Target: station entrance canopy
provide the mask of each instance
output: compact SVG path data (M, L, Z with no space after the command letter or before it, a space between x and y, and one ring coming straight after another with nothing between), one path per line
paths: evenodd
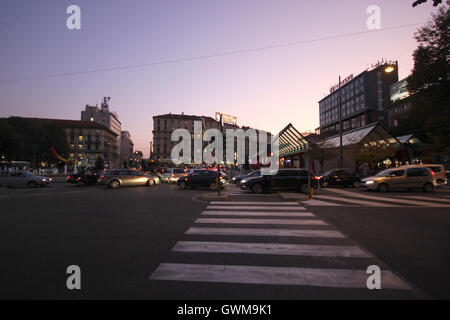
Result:
M310 149L310 144L300 132L294 128L292 124L288 124L278 135L279 145L279 156L284 157L306 151Z
M344 133L342 137L342 144L344 147L347 146L362 143L366 146L375 144L380 145L395 145L400 143L397 139L390 135L387 131L382 125L376 123L371 125L361 128ZM340 135L328 138L319 142L324 148L340 148Z

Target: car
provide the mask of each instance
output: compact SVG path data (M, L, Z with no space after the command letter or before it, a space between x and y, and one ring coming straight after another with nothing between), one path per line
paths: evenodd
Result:
M320 187L337 186L350 187L359 188L361 184L361 180L358 174L351 170L345 169L333 169L316 178L318 180Z
M218 172L210 170L202 169L194 169L196 170L191 170L189 174L178 179L177 184L179 188L184 190L188 187L195 188L206 187L213 191L217 189L217 184ZM223 172L221 172L219 177L221 189L223 189L228 183L226 176Z
M313 188L316 188L318 184L316 180L313 179L313 175L310 170L306 169L294 169L279 169L276 174L269 176L271 180L271 190L276 191L293 190L308 194L308 185ZM264 176L254 177L241 180L241 188L244 190L251 190L255 193L263 193L265 184L264 179Z
M187 172L184 169L180 168L168 168L164 170L161 175L161 179L163 182L170 183L176 183L179 178L185 176L187 176Z
M103 184L107 187L109 187L113 189L117 189L121 186L141 186L139 185L154 186L159 183L157 177L152 175L145 175L138 170L122 169L113 169L108 171L104 175L100 176L99 183Z
M231 183L235 184L236 186L240 186L240 182L244 179L250 178L253 177L257 177L261 175L261 171L259 170L255 170L245 175L237 176L232 178Z
M35 187L39 186L43 187L47 186L52 182L51 178L44 176L35 175L28 171L11 171L9 172L2 172L0 175L0 185L9 187L22 186Z
M431 169L436 175L437 186L439 187L443 186L447 184L447 176L444 165L439 164L420 164L415 166L421 167L425 167Z
M87 170L84 170L78 173L71 174L66 177L66 181L67 183L80 185L95 184L97 183L100 176L104 174L104 170L96 169L92 169L90 170L90 174L86 178Z
M390 190L407 189L407 190L420 189L424 190L426 192L432 192L437 184L435 174L431 169L425 167L415 166L403 166L401 167L384 170L374 176L363 179L362 182L361 187L368 190L376 190L382 192L386 192Z

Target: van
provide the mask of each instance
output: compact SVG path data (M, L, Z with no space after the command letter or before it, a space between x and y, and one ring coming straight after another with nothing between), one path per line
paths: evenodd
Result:
M363 179L362 182L361 187L369 190L376 190L381 192L385 192L390 190L405 189L410 190L417 189L421 189L426 192L432 192L437 185L435 173L430 168L412 165L410 166L405 166L384 170L374 176Z
M447 184L447 178L445 169L443 165L439 164L421 164L416 166L425 167L430 169L434 172L436 176L437 186L439 187L443 186Z

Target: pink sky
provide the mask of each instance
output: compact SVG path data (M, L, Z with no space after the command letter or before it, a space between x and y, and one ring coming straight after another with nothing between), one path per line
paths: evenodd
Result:
M154 115L169 113L180 113L213 116L216 111L237 116L239 125L246 125L276 133L290 122L300 131L314 130L319 125L318 102L337 81L339 75L358 74L381 58L398 60L400 78L406 78L413 66L411 54L416 45L413 35L418 27L409 27L395 30L375 31L361 35L315 42L294 46L157 66L46 79L0 83L0 116L27 116L72 119L78 119L85 104L98 105L102 96L111 96L111 110L117 110L124 130L130 131L136 150L141 150L148 156ZM55 0L38 3L20 0L3 0L0 5L0 36L3 44L0 53L1 80L33 76L148 63L199 56L366 31L367 10L368 5L378 5L381 9L381 28L426 22L435 10L430 2L412 9L412 0L387 1L344 0L340 1L256 0L128 1L77 1L82 11L82 30L68 31L65 25L67 3Z

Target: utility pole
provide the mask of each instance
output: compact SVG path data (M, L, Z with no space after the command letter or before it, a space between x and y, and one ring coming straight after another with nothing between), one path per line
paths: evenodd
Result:
M340 142L340 156L339 167L342 168L344 167L343 160L343 133L342 114L342 100L341 81L341 76L339 76L339 83L338 87L339 95L339 122Z

